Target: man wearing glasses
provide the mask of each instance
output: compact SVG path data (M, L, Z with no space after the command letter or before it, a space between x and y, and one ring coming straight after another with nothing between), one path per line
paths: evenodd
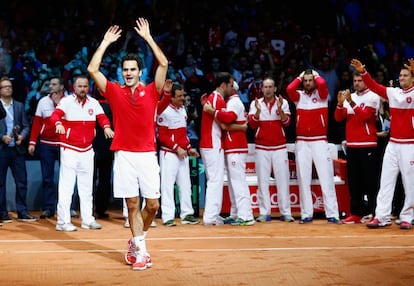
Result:
M0 136L1 140L0 147L0 220L3 222L12 222L7 210L6 189L6 183L7 171L10 166L15 181L16 189L16 194L15 201L18 221L32 222L38 220L28 213L26 201L27 189L27 174L25 162L25 158L26 146L23 142L28 138L30 129L24 108L24 104L20 102L13 100L12 96L13 94L12 83L9 78L4 77L0 79L0 96L1 104L7 114L0 122Z

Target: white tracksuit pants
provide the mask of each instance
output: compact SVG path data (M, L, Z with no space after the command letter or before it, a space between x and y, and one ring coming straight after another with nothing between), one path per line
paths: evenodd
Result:
M314 162L318 176L322 191L325 213L326 217L333 217L337 218L339 216L338 205L334 181L334 176L333 163L330 152L328 142L322 140L316 141L300 141L302 140L296 142L295 149L296 165L300 194L301 218L311 217L312 219L314 210L311 191L312 169L312 162Z
M230 200L231 204L230 216L234 218L240 218L246 221L253 219L253 216L251 200L250 191L246 181L246 175L245 171L246 167L247 154L243 153L233 153L225 155L225 156L228 179L229 183L228 187Z
M207 180L206 192L205 197L205 207L203 217L203 224L215 223L219 220L218 216L220 215L222 207L223 196L224 166L224 154L223 149L219 148L200 148L201 155L205 168L205 172Z
M93 185L94 163L94 153L93 149L85 152L80 152L69 149L61 148L60 151L60 166L59 175L58 194L57 217L57 224L64 224L71 222L70 208L72 199L72 195L74 191L75 183L77 184L79 198L80 200L80 214L82 219L82 223L89 224L96 220L93 215Z
M290 177L288 156L287 149L286 148L279 150L271 151L256 149L255 152L255 164L259 187L257 191L259 208L260 215L271 215L271 204L269 186L269 180L272 168L275 178L275 182L277 189L277 198L280 214L286 216L291 216L289 181Z
M397 144L393 142L389 142L384 153L380 184L380 188L377 197L377 204L375 214L375 216L381 220L385 220L391 216L392 202L394 194L398 173L401 172L402 180L405 192L405 197L404 204L399 217L402 221L411 222L414 218L414 144Z
M175 153L163 151L161 149L160 153L161 183L161 207L163 223L175 218L174 184L176 183L178 188L180 205L180 218L184 219L185 216L194 214L194 210L192 204L192 195L190 174L189 161L188 156L184 159L180 160Z

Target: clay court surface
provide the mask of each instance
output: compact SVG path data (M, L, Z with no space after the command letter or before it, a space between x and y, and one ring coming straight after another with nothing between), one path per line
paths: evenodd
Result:
M300 225L296 223L284 223L274 220L268 223L257 223L253 226L242 227L230 226L177 225L176 227L164 227L157 218L158 227L150 229L147 239L147 245L154 263L153 267L144 271L133 271L125 264L123 259L130 230L123 227L124 221L120 211L111 211L109 220L98 220L103 226L103 230L89 230L79 229L75 232L68 233L55 231L55 219L42 220L32 223L14 222L3 225L0 229L0 285L200 285L414 285L414 230L402 231L395 224L390 227L372 230L363 225L332 225L320 218L310 225ZM74 224L80 227L80 219L73 219ZM15 213L11 213L12 217L16 217Z

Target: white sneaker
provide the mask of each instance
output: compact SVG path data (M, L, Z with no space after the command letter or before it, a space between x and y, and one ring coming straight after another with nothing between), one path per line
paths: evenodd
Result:
M224 225L224 220L221 216L217 216L214 220L210 221L203 221L203 224L206 226L219 226Z
M373 218L373 215L371 214L370 214L363 216L361 219L361 223L365 224L366 223L370 222Z
M78 228L71 223L67 223L65 224L57 224L56 226L56 230L58 231L62 231L67 232L76 231L77 229Z
M125 219L124 227L127 228L131 227L130 226L129 220L130 219L126 218Z
M150 227L156 227L157 225L158 224L154 221L156 220L153 220L150 225Z
M84 229L93 229L95 230L103 228L101 227L103 226L95 221L91 222L90 224L86 224L82 223L81 227Z

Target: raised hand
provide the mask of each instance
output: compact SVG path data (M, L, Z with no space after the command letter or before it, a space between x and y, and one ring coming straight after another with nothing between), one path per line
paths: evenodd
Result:
M414 73L414 59L410 58L409 60L408 58L409 66L408 64L404 64L405 67L411 71L411 73Z
M167 92L171 92L173 84L173 81L171 79L167 79L165 82L164 87L164 91Z
M358 73L362 73L365 72L365 65L364 65L357 59L352 59L351 62L351 66L353 66L356 70Z
M348 101L349 102L353 101L352 100L351 93L349 89L347 89L343 91L344 97L344 99Z
M340 90L337 95L337 99L338 103L336 103L340 106L343 106L343 104L345 100L345 95L343 90Z
M312 69L312 74L314 77L319 76L319 73L317 71L313 70Z
M110 27L107 31L104 36L104 40L110 42L108 43L112 43L118 40L118 39L121 35L122 31L118 25L113 25L115 26L110 26Z
M279 95L277 98L277 105L278 109L282 108L283 104L283 100L284 100L282 96L283 95Z
M147 19L143 18L139 18L136 21L137 26L135 27L134 28L137 33L144 39L147 39L150 35L149 23L148 23Z

